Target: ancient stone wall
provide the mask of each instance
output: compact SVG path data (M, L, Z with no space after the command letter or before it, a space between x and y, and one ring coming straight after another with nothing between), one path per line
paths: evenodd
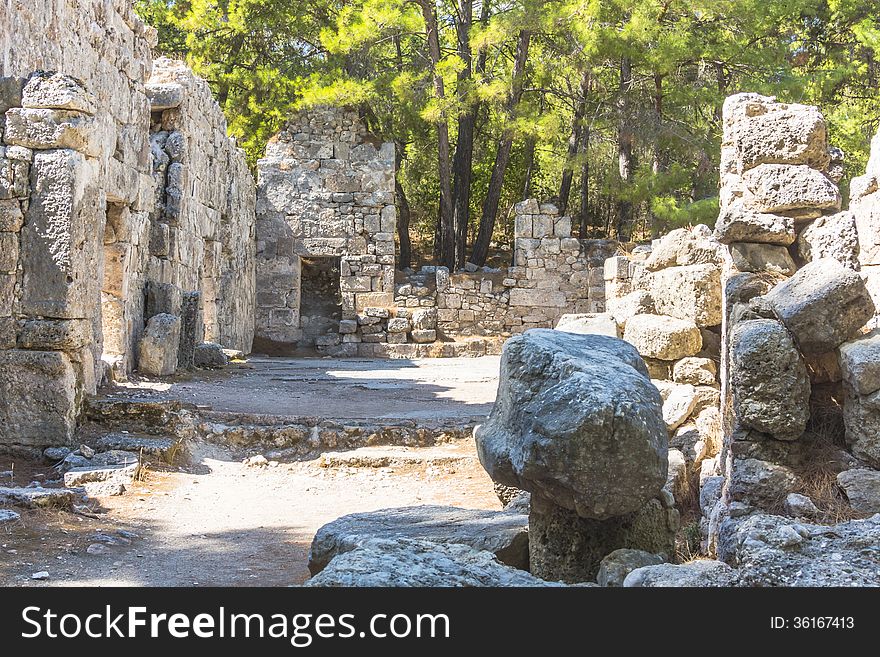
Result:
M878 237L869 212L870 175L854 181L853 212L841 211L840 180L842 152L829 146L823 116L816 107L781 103L756 94L738 94L725 101L721 178L721 212L714 232L729 252L723 280L724 343L722 353L722 396L724 443L716 474L705 481L701 499L710 552L734 563L747 518L764 513L828 522L859 515L857 489L878 465L878 411L871 398L880 384L874 385L870 372L878 361L874 337L863 334L876 311L859 270L861 261L872 266L870 247Z
M226 121L207 84L181 62L160 58L155 63L147 87L152 113L150 140L153 157L153 175L156 181L156 205L151 217L151 232L148 276L151 281L172 284L183 292L199 291L204 324L204 340L218 343L228 348L249 352L253 339L255 308L255 186L243 153L226 134Z
M368 308L389 308L393 305L396 215L394 203L394 149L391 143L382 144L367 132L356 112L331 107L295 115L267 146L266 155L259 163L257 242L257 298L256 331L258 343L265 347L305 342L301 325L301 258L340 257L341 321L354 323L354 332L341 334L357 336L367 342L384 342L385 329L370 328L364 331L360 326L377 327L377 322L358 324L357 319ZM325 339L317 339L318 346L329 347L340 343L340 333L334 333Z
M82 396L93 393L103 373L101 303L104 256L102 242L108 211L122 221L132 244L145 244L148 212L153 199L148 136L149 104L144 90L156 33L137 18L126 1L73 0L64 3L40 0L26 3L3 2L0 13L0 112L4 113L0 169L0 211L4 249L0 287L0 327L4 350L0 355L0 442L28 445L63 443L72 436Z
M254 188L242 156L228 143L220 110L211 100L205 83L186 73L194 91L178 126L192 148L180 155L194 174L178 193L181 207L192 209L185 229L215 242L211 261L200 254L196 240L155 229L162 221L154 210L156 191L150 135L151 105L147 87L156 32L139 21L127 0L32 1L0 3L0 245L0 445L39 446L64 443L72 438L84 396L94 393L105 376L125 377L136 365L138 348L150 305L150 286L166 284L169 299L210 289L216 308L208 336L248 351L253 302L252 239ZM193 345L203 339L197 321L180 331ZM195 317L200 308L190 300L180 305Z

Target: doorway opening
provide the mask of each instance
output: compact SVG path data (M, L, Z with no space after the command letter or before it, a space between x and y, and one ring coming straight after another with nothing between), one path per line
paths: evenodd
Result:
M301 289L300 306L300 322L302 333L301 346L313 346L316 337L330 333L336 333L342 316L342 301L340 285L340 258L341 257L301 257L301 270L300 285Z

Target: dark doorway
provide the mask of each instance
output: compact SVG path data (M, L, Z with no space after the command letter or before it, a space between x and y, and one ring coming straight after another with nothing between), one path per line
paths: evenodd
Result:
M342 312L342 303L340 287L340 257L302 257L301 262L301 280L300 323L302 330L301 346L313 346L317 336L337 332Z

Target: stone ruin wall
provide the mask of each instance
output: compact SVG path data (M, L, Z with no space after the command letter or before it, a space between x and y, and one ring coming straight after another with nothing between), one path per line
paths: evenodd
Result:
M859 499L880 480L879 406L876 398L880 383L875 373L880 357L880 340L867 330L875 323L876 279L878 228L874 220L876 204L877 139L866 176L852 180L850 210L841 211L842 200L837 185L842 173L842 152L828 146L824 117L816 107L780 103L752 93L729 97L724 106L721 211L715 234L727 247L728 257L723 276L724 346L722 357L724 443L713 472L703 482L701 501L708 552L732 562L742 533L736 527L763 522L754 514L767 513L822 522L836 522L842 498L849 513L860 514ZM817 475L826 485L816 486Z
M256 187L242 152L227 135L226 119L206 83L181 62L160 58L154 64L146 89L151 101L152 119L150 133L156 201L151 217L150 257L148 270L151 281L173 285L183 292L196 291L200 293L204 327L204 340L248 353L253 342L255 307L255 217Z
M391 143L381 144L367 132L354 111L330 108L295 115L278 135L268 143L265 157L259 161L258 219L256 232L257 274L256 338L259 346L271 349L299 343L330 347L358 342L375 343L385 341L389 307L393 306L396 215L394 203L394 149ZM328 258L339 258L340 330L316 337L303 331L301 309L302 258ZM359 315L370 320L358 322Z
M259 162L257 245L257 346L270 352L291 350L297 346L313 347L333 356L426 357L485 354L500 349L499 338L535 327L552 327L566 312L601 312L604 308L603 262L618 248L613 241L572 239L570 217L559 217L556 207L531 200L516 205L515 265L506 269L451 273L445 267L426 267L409 275L395 271L394 145L380 143L365 130L356 112L333 108L319 108L297 114L267 147L266 157ZM339 257L341 307L338 318L312 317L302 307L305 280L303 266L310 258ZM473 340L453 342L465 335Z
M248 289L247 226L253 224L252 182L240 154L232 156L227 145L215 153L201 144L187 156L211 189L206 192L194 186L181 192L182 196L219 198L216 187L228 184L227 176L238 177L229 200L209 207L237 209L226 230L207 220L221 244L220 280L213 279L218 269L187 276L181 262L193 262L193 253L169 242L168 265L157 262L154 206L156 194L150 138L151 109L147 86L156 31L142 23L125 0L73 0L63 3L39 0L27 3L4 2L0 7L0 131L0 387L0 444L19 446L61 444L72 438L84 397L93 393L106 375L123 377L137 365L136 349L144 327L145 289L151 283L172 283L197 292L208 282L222 289L217 298L225 298L223 273L232 299L218 313L219 335L247 351L249 339L248 308L252 306L252 288ZM221 129L219 107L205 106L204 92L192 105L191 116L209 117L207 125ZM216 156L235 162L228 174L217 167ZM225 135L211 135L207 142L226 141Z

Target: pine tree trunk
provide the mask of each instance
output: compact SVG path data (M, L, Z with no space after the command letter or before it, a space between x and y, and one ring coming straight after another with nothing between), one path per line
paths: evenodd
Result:
M504 132L499 144L481 217L479 231L472 250L471 262L479 266L485 264L493 232L502 190L505 173L509 161L513 138L513 130L509 126ZM519 35L513 69L511 90L507 102L506 113L508 121L513 119L514 112L522 96L523 82L531 35L528 30L522 30Z
M459 115L457 140L453 166L453 196L454 200L453 219L455 235L455 263L457 269L465 265L467 233L469 219L473 156L474 132L476 117L476 106L467 106L466 92L469 88L472 77L472 60L469 40L473 11L473 0L458 0L459 16L456 24L458 53L465 65L457 76L459 100L468 108Z
M452 192L448 121L445 112L441 113L436 125L438 141L438 175L440 187L439 230L439 245L435 245L435 250L438 254L439 264L454 270L455 264L455 235L453 222L454 216ZM429 55L432 63L433 73L434 95L442 102L445 97L444 83L438 67L441 59L437 20L434 5L428 0L419 0L426 26Z
M618 135L617 144L619 177L623 193L618 199L615 227L616 239L621 242L629 242L632 236L633 204L626 194L628 190L623 189L632 182L634 170L633 135L630 123L629 100L628 96L632 83L632 66L630 57L623 56L620 63L620 81L618 102Z
M652 152L652 172L655 179L666 170L666 153L662 145L663 109L663 75L655 72L653 76L654 82L653 107L655 127L654 132L654 142ZM650 237L655 240L660 235L660 225L659 220L649 206Z
M398 269L403 270L411 266L412 262L412 254L411 239L409 231L411 216L409 204L403 188L398 179L395 177L395 187L397 211L397 229L399 245ZM395 143L396 172L400 171L403 158L403 146L399 143Z
M573 117L571 133L568 142L567 157L561 180L559 196L559 209L561 215L565 215L568 209L570 194L574 172L574 161L580 149L583 129L590 75L590 71L585 71L582 76L580 84L580 97L577 102Z

